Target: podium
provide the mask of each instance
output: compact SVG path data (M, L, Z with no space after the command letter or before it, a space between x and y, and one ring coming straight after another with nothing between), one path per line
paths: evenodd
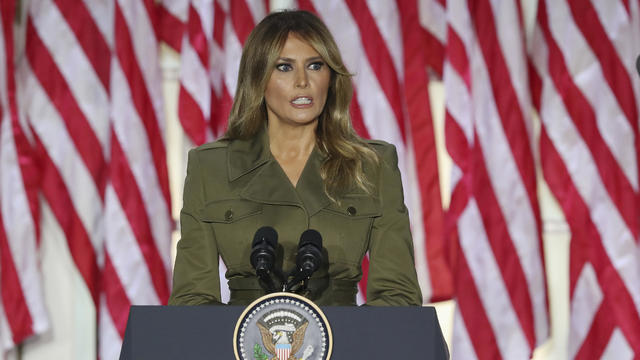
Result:
M119 360L210 359L234 359L233 336L236 322L245 308L241 306L131 306L123 344ZM330 324L333 335L333 347L331 359L449 359L448 351L433 307L329 307L321 307Z

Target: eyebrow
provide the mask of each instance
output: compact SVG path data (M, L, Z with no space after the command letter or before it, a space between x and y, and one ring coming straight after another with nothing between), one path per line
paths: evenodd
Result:
M319 61L323 61L322 57L320 56L314 56L316 57L312 57L305 59L305 62ZM295 62L295 59L284 57L279 57L278 60L281 61L291 62Z

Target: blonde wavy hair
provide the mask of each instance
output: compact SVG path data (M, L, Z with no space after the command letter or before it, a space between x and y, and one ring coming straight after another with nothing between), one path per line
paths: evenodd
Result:
M267 113L264 95L267 84L289 34L295 34L314 48L331 70L331 77L325 106L319 117L316 131L317 147L327 156L320 170L324 185L325 193L334 201L348 189L359 188L372 195L374 185L365 177L364 168L371 166L375 169L379 163L378 155L365 141L356 134L351 124L349 107L353 92L350 74L343 63L338 47L329 31L319 18L307 11L283 11L270 14L257 25L248 37L243 49L240 65L236 92L225 137L229 139L248 139L254 136L266 125Z

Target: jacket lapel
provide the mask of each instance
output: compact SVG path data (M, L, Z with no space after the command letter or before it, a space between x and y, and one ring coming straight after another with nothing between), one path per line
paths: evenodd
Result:
M322 155L316 146L314 148L307 161L297 185L296 190L299 196L304 204L310 217L326 206L330 204L330 200L325 193L322 179L320 175L320 169L325 158L323 154Z
M228 149L228 165L229 181L232 182L244 176L251 176L247 184L240 192L240 196L249 200L262 203L302 205L301 201L297 196L293 187L275 159L270 152L267 132L263 130L252 138L247 140L232 140Z
M228 148L227 159L229 182L232 182L244 175L254 170L268 162L272 157L269 148L268 139L266 135L266 131L262 131L256 136L247 140L236 140L230 141Z
M295 189L282 169L270 152L269 143L267 132L264 130L251 139L230 141L228 152L228 167L229 181L232 182L246 175L252 176L240 194L243 198L253 201L272 204L285 204L303 206L306 210L310 217L331 202L324 192L324 188L320 174L320 170L324 157L317 148L312 151Z

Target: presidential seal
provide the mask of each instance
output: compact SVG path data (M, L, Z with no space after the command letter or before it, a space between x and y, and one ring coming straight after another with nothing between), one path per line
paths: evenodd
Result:
M329 324L321 309L308 299L293 293L274 293L259 298L247 307L237 322L234 333L234 352L237 360L324 360L330 358L333 340Z

